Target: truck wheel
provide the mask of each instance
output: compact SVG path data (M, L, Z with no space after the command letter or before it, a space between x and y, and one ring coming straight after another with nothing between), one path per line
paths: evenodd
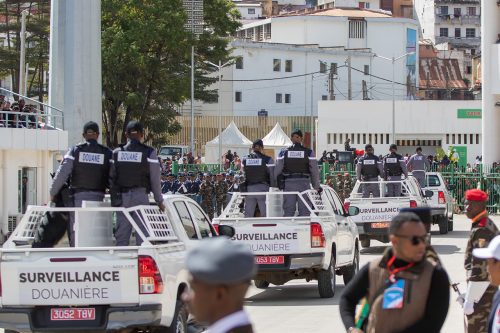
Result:
M359 251L357 246L356 246L353 260L352 264L346 267L343 273L343 279L345 286L349 283L359 270Z
M336 276L335 272L336 262L334 255L332 253L331 261L329 266L327 270L320 270L317 275L318 283L318 290L321 298L331 298L334 296L336 287Z
M268 288L270 283L264 280L254 280L255 287L259 289L264 289Z
M440 234L447 234L448 232L448 220L447 216L443 215L444 216L439 216L438 220L439 226L439 230Z
M368 238L363 238L359 241L361 242L361 246L364 248L369 248L370 246L370 241L372 241Z
M167 328L166 333L187 333L187 325L188 313L185 305L184 305L182 301L177 301L173 319L171 325Z
M448 219L448 231L453 231L454 225L453 215L452 214L451 218Z

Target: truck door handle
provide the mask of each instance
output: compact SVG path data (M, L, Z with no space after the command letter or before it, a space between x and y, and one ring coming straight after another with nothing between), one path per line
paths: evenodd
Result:
M2 256L2 260L7 261L11 261L20 260L21 258L21 256L17 255L8 255L6 254Z
M116 253L116 257L117 256L120 258L129 258L134 259L138 257L139 256L135 253Z

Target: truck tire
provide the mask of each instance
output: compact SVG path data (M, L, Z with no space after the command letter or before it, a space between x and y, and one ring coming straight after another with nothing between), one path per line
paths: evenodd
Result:
M174 314L173 320L170 326L166 329L165 333L187 333L187 325L188 313L186 307L183 303L182 301L178 300L176 303L176 308Z
M440 234L447 234L448 232L448 219L446 215L443 215L438 217L439 230Z
M361 246L364 248L369 248L370 246L370 241L372 241L368 238L362 238L361 240L360 238Z
M451 218L448 219L448 231L453 231L454 225L454 217L452 214Z
M259 289L266 289L268 288L270 283L264 280L254 280L255 287Z
M352 264L346 267L343 272L343 279L345 286L349 283L359 270L359 251L357 245L356 246L354 256Z
M331 298L334 296L336 287L336 276L335 272L336 262L335 257L332 253L330 264L327 270L320 270L317 275L318 284L318 288L319 294L321 298Z

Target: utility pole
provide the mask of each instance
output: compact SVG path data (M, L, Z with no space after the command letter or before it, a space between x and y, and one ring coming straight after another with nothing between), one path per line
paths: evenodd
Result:
M25 86L26 77L25 76L26 68L25 61L26 55L25 57L26 49L25 45L26 37L26 18L28 14L28 10L23 10L21 13L21 21L20 44L20 58L19 81L19 85L18 90L20 95L24 96L26 95Z
M351 66L351 55L349 55L347 60L348 70L348 100L352 100L352 80L351 71L352 73Z
M367 84L365 80L362 80L362 88L363 96L363 100L369 100L368 95Z
M333 63L330 66L330 68L328 80L328 86L329 96L329 100L335 100L334 83L334 82L336 71L337 70Z

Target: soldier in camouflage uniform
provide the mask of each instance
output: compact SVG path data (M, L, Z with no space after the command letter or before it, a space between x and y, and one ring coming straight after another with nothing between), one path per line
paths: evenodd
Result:
M344 195L344 199L348 198L350 196L352 189L352 180L348 172L347 171L344 175L343 190Z
M211 221L214 217L214 210L212 198L214 193L214 187L210 180L210 175L206 174L205 175L204 179L200 187L199 194L201 197L201 205L203 209L207 214Z
M335 189L342 202L344 202L345 197L344 196L344 180L341 173L339 173L338 172L337 177L335 184Z
M463 302L464 314L467 315L467 333L487 333L488 329L488 318L493 302L493 298L497 288L489 283L487 268L487 261L473 256L472 251L477 248L483 248L487 247L489 243L499 232L493 221L489 219L486 207L486 203L488 199L488 194L480 190L473 189L466 191L465 211L467 216L472 222L471 233L465 253L465 269L467 273L467 279L468 285L467 292L463 298Z
M225 204L228 190L228 186L222 174L217 174L217 177L215 185L215 191L216 209L217 215L218 217L222 213L223 207Z

